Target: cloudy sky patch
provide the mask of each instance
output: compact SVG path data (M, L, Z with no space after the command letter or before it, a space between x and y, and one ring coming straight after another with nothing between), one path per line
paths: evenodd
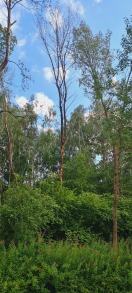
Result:
M54 29L57 27L55 26L61 27L63 24L63 20L62 16L58 10L59 9L53 9L55 10L49 9L48 9L46 13L46 17L47 21L48 21L52 24L51 25L53 28Z
M39 92L41 93L36 93L34 97L35 97L35 98L33 102L34 107L34 111L38 114L41 114L49 116L49 113L52 108L53 108L54 104L52 100L47 96L43 93Z
M104 0L95 0L96 3L100 3Z
M43 70L44 78L49 82L53 81L53 73L51 67L44 67Z
M24 105L25 107L28 102L27 98L23 96L19 96L21 97L16 97L16 101L19 106L19 107L24 108Z
M36 114L43 115L51 116L50 115L50 113L54 105L54 102L47 96L43 93L41 92L37 92L39 93L35 93L33 103L34 110ZM23 108L25 107L27 103L29 103L28 99L26 97L22 96L18 97L16 97L16 102L19 106L19 107Z
M81 16L83 16L85 12L84 8L81 2L80 1L72 0L62 0L62 2L68 6L69 8L70 6L71 11L72 11L80 15Z
M48 82L52 82L54 79L53 71L52 71L51 67L44 67L43 70L44 77ZM59 74L60 79L63 79L63 71L61 66L59 69ZM69 74L69 70L66 70L66 80L68 78ZM56 75L58 70L58 69L56 69Z
M19 47L23 47L26 43L26 38L24 38L17 41L17 46Z

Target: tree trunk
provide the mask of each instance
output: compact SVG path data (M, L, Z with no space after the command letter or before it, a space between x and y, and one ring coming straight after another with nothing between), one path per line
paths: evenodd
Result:
M61 146L60 161L59 176L60 182L62 186L63 176L63 168L64 154L65 145L64 141L62 141Z
M118 243L117 226L117 206L119 191L119 145L115 145L117 146L114 146L113 157L114 155L114 195L113 212L113 248L117 253L118 249Z
M13 151L12 136L10 129L9 131L8 123L8 119L7 117L8 113L8 109L7 102L5 99L5 115L4 119L5 127L7 134L7 141L8 153L9 169L11 172L11 173L16 180L16 177L13 165L12 158Z

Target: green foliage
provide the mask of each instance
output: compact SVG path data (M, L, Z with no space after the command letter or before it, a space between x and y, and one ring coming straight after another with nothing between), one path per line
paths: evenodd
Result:
M73 191L69 190L53 180L41 181L40 186L42 194L46 194L54 199L57 205L57 208L55 212L55 221L50 224L47 232L52 239L58 240L62 239L77 240L81 243L90 242L98 237L102 238L108 241L112 239L113 213L113 195L108 194L102 195L98 195L91 193L83 193L79 195L75 195ZM130 236L132 232L132 223L131 218L132 202L131 198L119 197L118 202L118 233L120 238L125 237L126 238Z
M7 29L3 27L2 26L0 23L0 63L4 60L6 53L6 35ZM10 55L14 49L14 45L15 46L17 42L16 38L12 33L11 31L11 35L10 50Z
M85 151L77 153L71 160L64 165L64 176L63 174L64 181L64 185L70 189L71 190L75 190L73 191L77 194L79 194L83 191L89 191L95 192L96 190L96 184L95 179L94 181L96 175L95 172L95 167L93 161L93 160L91 157L91 153L86 150Z
M43 131L38 134L37 143L36 145L38 162L39 172L41 172L42 176L46 177L53 172L56 172L58 169L59 154L59 150L57 150L58 140L56 133L49 129L49 130L45 132Z
M62 240L69 239L70 241L74 241L78 240L79 243L90 243L94 239L101 238L107 241L112 240L112 232L113 196L108 194L102 196L90 193L83 193L77 196L65 187L61 186L59 182L54 182L54 178L53 180L41 181L39 188L33 189L26 185L20 186L12 186L7 189L2 198L2 204L0 208L0 238L4 240L7 247L12 239L16 244L19 242L30 242L33 237L37 237L41 233L46 241L52 240ZM120 238L124 237L125 238L130 237L132 230L132 222L131 218L132 202L131 198L120 197L118 201L118 234Z
M94 36L90 28L86 24L85 22L81 22L79 28L74 28L73 33L73 57L75 61L75 65L81 70L82 75L80 79L80 83L84 88L85 93L89 96L92 94L98 100L102 99L102 90L108 90L112 85L111 79L114 75L114 71L112 67L112 55L110 51L110 40L111 34L108 30L105 36L100 32Z
M107 160L104 164L103 160L100 160L98 164L97 163L96 178L97 193L100 194L111 193L112 195L113 191L113 184L114 168L113 164L112 159L108 161Z
M131 198L121 197L120 197L118 201L118 226L119 236L122 237L126 238L127 237L131 237L132 233L132 219L131 215L132 207L132 200Z
M8 245L12 239L17 243L21 241L23 242L27 242L31 241L32 237L38 236L40 232L44 232L48 227L48 223L54 221L55 213L56 208L57 210L57 205L51 197L47 196L44 197L40 192L39 189L33 189L26 185L21 186L10 186L4 194L4 198L0 210L0 238L5 240L6 245Z
M119 66L122 71L128 67L130 67L131 63L130 65L132 58L131 60L132 54L132 16L131 14L130 19L126 18L125 19L125 25L126 33L127 34L123 35L121 42L122 50L119 50L118 55L119 53Z
M84 128L85 124L86 121L85 116L86 109L81 105L79 105L71 114L70 119L67 123L67 138L65 147L66 157L72 157L75 155L79 152L80 152L81 154L82 150L87 149L85 148L89 146L85 140L86 132Z
M0 243L0 291L3 293L27 293L31 292L36 293L46 293L55 292L62 293L72 292L83 293L100 293L104 292L113 293L117 292L130 293L131 291L131 269L132 267L130 245L126 243L122 242L119 245L119 250L118 254L115 254L112 249L110 243L109 245L97 242L93 242L91 246L85 245L84 246L73 243L62 242L45 244L41 238L39 238L38 242L33 241L28 245L19 244L17 248L13 243L11 243L8 250L5 249L4 244Z

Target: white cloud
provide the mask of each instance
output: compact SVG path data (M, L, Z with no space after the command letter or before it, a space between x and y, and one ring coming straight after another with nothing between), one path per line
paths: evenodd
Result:
M51 82L53 79L53 73L51 68L49 67L44 67L43 70L44 78L49 82Z
M61 27L63 24L63 19L61 13L57 10L59 9L55 9L51 10L53 9L48 9L46 13L46 18L51 24L51 25L53 28L54 29L57 27L55 26Z
M37 31L36 33L34 33L31 37L31 43L33 44L35 42L39 35Z
M62 2L68 6L68 8L69 6L71 10L76 13L80 15L84 15L85 11L83 6L82 3L78 0L79 1L71 0L62 0Z
M26 38L24 38L17 41L18 48L19 47L23 47L26 43Z
M63 72L61 67L59 69L60 71L60 75L62 79L63 77ZM66 70L66 80L68 78L69 74L69 70Z
M43 93L41 92L37 92L39 93L35 93L33 102L34 110L36 114L41 114L45 115L50 116L50 118L54 119L54 115L52 118L51 111L54 105L54 102L47 96ZM24 108L25 107L28 102L29 104L29 102L26 97L22 96L18 97L16 97L16 101L18 105L22 108Z
M19 97L17 97L16 100L17 104L22 108L24 108L24 107L28 102L27 98L23 96Z
M43 70L44 77L48 82L52 82L54 78L53 72L51 68L52 67L44 67ZM59 73L60 79L63 78L63 72L61 66L59 69ZM66 78L68 78L69 74L69 70L67 70L66 73ZM56 71L58 70L57 68Z
M34 111L38 114L48 115L49 117L49 112L50 112L54 105L53 101L50 99L48 99L50 98L43 93L41 91L40 93L36 93L35 96L35 100L33 102L34 107Z
M96 3L100 3L104 0L95 0Z

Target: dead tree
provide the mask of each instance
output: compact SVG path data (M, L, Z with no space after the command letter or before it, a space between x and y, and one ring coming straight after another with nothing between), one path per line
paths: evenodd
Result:
M59 101L60 123L60 157L59 174L59 178L62 185L63 177L63 168L65 148L66 138L67 114L67 103L69 99L69 87L70 81L68 78L68 74L69 70L73 64L73 61L70 54L72 38L72 33L73 27L74 17L69 9L64 10L58 5L49 9L48 9L44 16L40 14L37 20L37 25L39 33L41 39L47 54L50 62L52 75L57 89Z

